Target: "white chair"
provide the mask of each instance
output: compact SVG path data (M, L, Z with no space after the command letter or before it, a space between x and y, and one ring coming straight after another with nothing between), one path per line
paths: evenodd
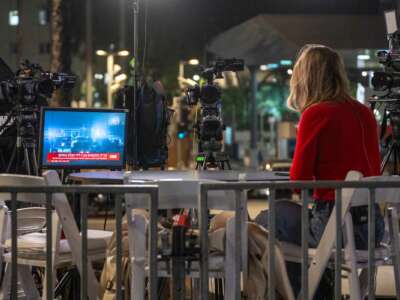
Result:
M342 267L344 272L348 273L350 299L364 299L367 294L367 284L368 250L356 250L355 246L353 221L350 212L350 208L355 206L368 205L368 191L365 189L351 189L347 188L342 190L342 210L341 215L343 231L343 237L346 242L342 255L343 262ZM332 212L320 242L316 249L309 249L309 299L312 299L325 269L329 262L334 260L336 233L336 207ZM285 256L285 260L295 262L301 263L301 247L288 243L282 242L282 248ZM381 245L375 249L375 258L374 265L378 267L391 262L391 249L385 245ZM376 189L376 203L395 201L399 202L400 193L394 189ZM360 172L350 171L345 180L352 181L362 180L362 176ZM400 176L396 178L383 176L364 178L363 180L379 180L383 181L392 180L400 180ZM397 288L398 282L396 281Z
M129 244L129 251L131 259L132 271L131 292L132 299L139 300L145 299L145 279L148 275L148 265L146 257L146 220L142 215L133 213L133 209L147 209L149 204L147 196L128 194L125 196L127 209ZM157 181L159 188L159 209L178 209L183 208L196 209L198 206L198 200L199 180L174 180L172 181ZM228 220L226 227L226 243L224 256L209 256L209 277L214 278L225 278L225 299L233 299L237 289L241 286L235 286L235 277L234 258L233 251L235 236L235 226L234 219L239 216L234 216ZM228 210L234 210L234 200L235 194L232 192L214 191L209 193L208 199L209 209ZM241 192L242 214L240 217L242 221L242 226L241 230L242 234L242 264L243 276L247 276L247 212L246 197ZM199 271L199 264L194 262L188 276L194 278L195 287L198 283ZM158 262L158 277L169 277L170 275L166 268L164 263ZM131 183L128 176L125 180L126 185Z
M352 217L350 213L350 208L369 204L368 190L348 188L342 190L342 209L341 214L344 240L346 241L344 250L342 255L343 263L343 270L349 272L348 281L349 279L349 287L350 299L360 300L365 298L367 291L367 278L368 250L357 250L355 247L354 230ZM320 242L317 249L310 249L309 253L311 258L309 270L309 298L311 299L315 293L323 273L330 259L332 258L335 251L336 231L336 205L332 212ZM375 249L375 255L374 266L380 266L386 263L390 257L390 249L384 246L380 246ZM388 195L388 189L376 189L376 204L386 200ZM351 170L346 176L346 180L351 181L361 180L362 174ZM365 180L376 180L380 177L368 178ZM391 189L392 194L396 189ZM386 198L381 195L386 193Z
M75 265L81 270L81 238L69 204L65 194L61 193L53 194L53 206L56 208L52 215L52 253L53 275L57 269L68 266ZM28 275L32 266L46 268L46 232L30 232L18 236L18 267L20 278L23 282L22 286L29 299L38 299L39 293L29 280ZM112 232L96 230L88 230L88 295L91 300L97 299L98 287L98 283L90 262L105 258L108 243L112 236ZM0 175L0 184L8 186L17 185L61 185L58 175L55 171L47 171L43 177L37 177L18 175ZM41 194L18 194L18 201L29 202L43 205L45 202L45 195ZM10 269L7 265L5 276L3 283L3 292L8 291L10 282ZM4 256L4 261L9 264L11 260L11 254L7 252ZM11 242L9 239L4 242L6 249L10 249ZM45 278L44 283L44 298L48 299L49 295L45 295L47 282ZM62 228L67 239L61 239L61 228ZM0 200L8 196L0 193ZM25 227L30 227L27 223Z

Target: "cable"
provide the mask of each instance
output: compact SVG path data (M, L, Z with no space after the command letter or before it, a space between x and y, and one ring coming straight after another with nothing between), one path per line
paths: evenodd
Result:
M4 133L3 132L7 127L13 116L13 112L16 110L14 108L6 117L6 119L2 125L0 127L0 134Z
M144 1L144 39L143 55L142 60L142 73L143 75L145 70L145 66L147 47L147 36L148 18L148 1Z

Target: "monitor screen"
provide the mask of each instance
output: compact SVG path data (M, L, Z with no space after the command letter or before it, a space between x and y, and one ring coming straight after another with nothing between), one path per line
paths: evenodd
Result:
M40 164L42 168L82 168L96 169L100 168L119 169L124 169L124 154L126 139L126 134L127 112L122 110L84 109L60 108L43 108L41 116L41 132L39 148Z

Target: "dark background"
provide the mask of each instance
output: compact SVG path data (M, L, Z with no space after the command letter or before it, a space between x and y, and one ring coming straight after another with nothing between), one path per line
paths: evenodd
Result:
M179 60L183 60L196 57L204 60L206 43L220 33L253 17L260 14L307 14L312 18L314 14L368 14L373 15L382 14L383 9L390 8L395 5L396 0L270 0L248 0L244 1L234 0L140 0L140 39L139 48L141 57L146 47L146 71L161 77L172 85L176 77ZM120 37L119 1L101 0L93 1L94 8L93 17L94 49L106 49L112 41L118 46ZM72 9L74 32L77 42L75 52L83 56L80 40L84 43L85 23L85 17L84 4L79 0L72 0L75 2ZM128 29L126 36L127 43L126 48L133 49L132 29L133 25L133 0L126 0L126 25ZM145 48L144 17L147 12L147 43Z

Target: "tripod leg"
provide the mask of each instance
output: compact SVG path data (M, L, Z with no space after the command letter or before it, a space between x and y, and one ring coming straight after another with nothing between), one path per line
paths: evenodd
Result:
M394 155L394 173L392 174L396 175L400 175L400 165L399 167L400 159L400 145L396 144L395 146Z
M6 173L10 173L13 161L14 161L16 154L17 148L17 144L15 144L12 154L10 158L10 160L6 170Z
M392 153L394 149L394 144L392 144L389 149L384 158L381 164L381 174L383 173L386 167Z
M23 146L24 152L24 158L25 164L27 175L31 175L30 164L29 155L28 150L25 145Z
M397 144L393 144L393 149L394 147L393 154L393 174L397 175L398 173L397 174L398 169L397 164L398 166L398 148Z
M39 176L39 169L37 157L36 152L36 150L34 146L32 149L32 159L33 171L33 175L38 176Z
M1 169L4 170L5 170L6 164L3 151L0 149L0 161Z

